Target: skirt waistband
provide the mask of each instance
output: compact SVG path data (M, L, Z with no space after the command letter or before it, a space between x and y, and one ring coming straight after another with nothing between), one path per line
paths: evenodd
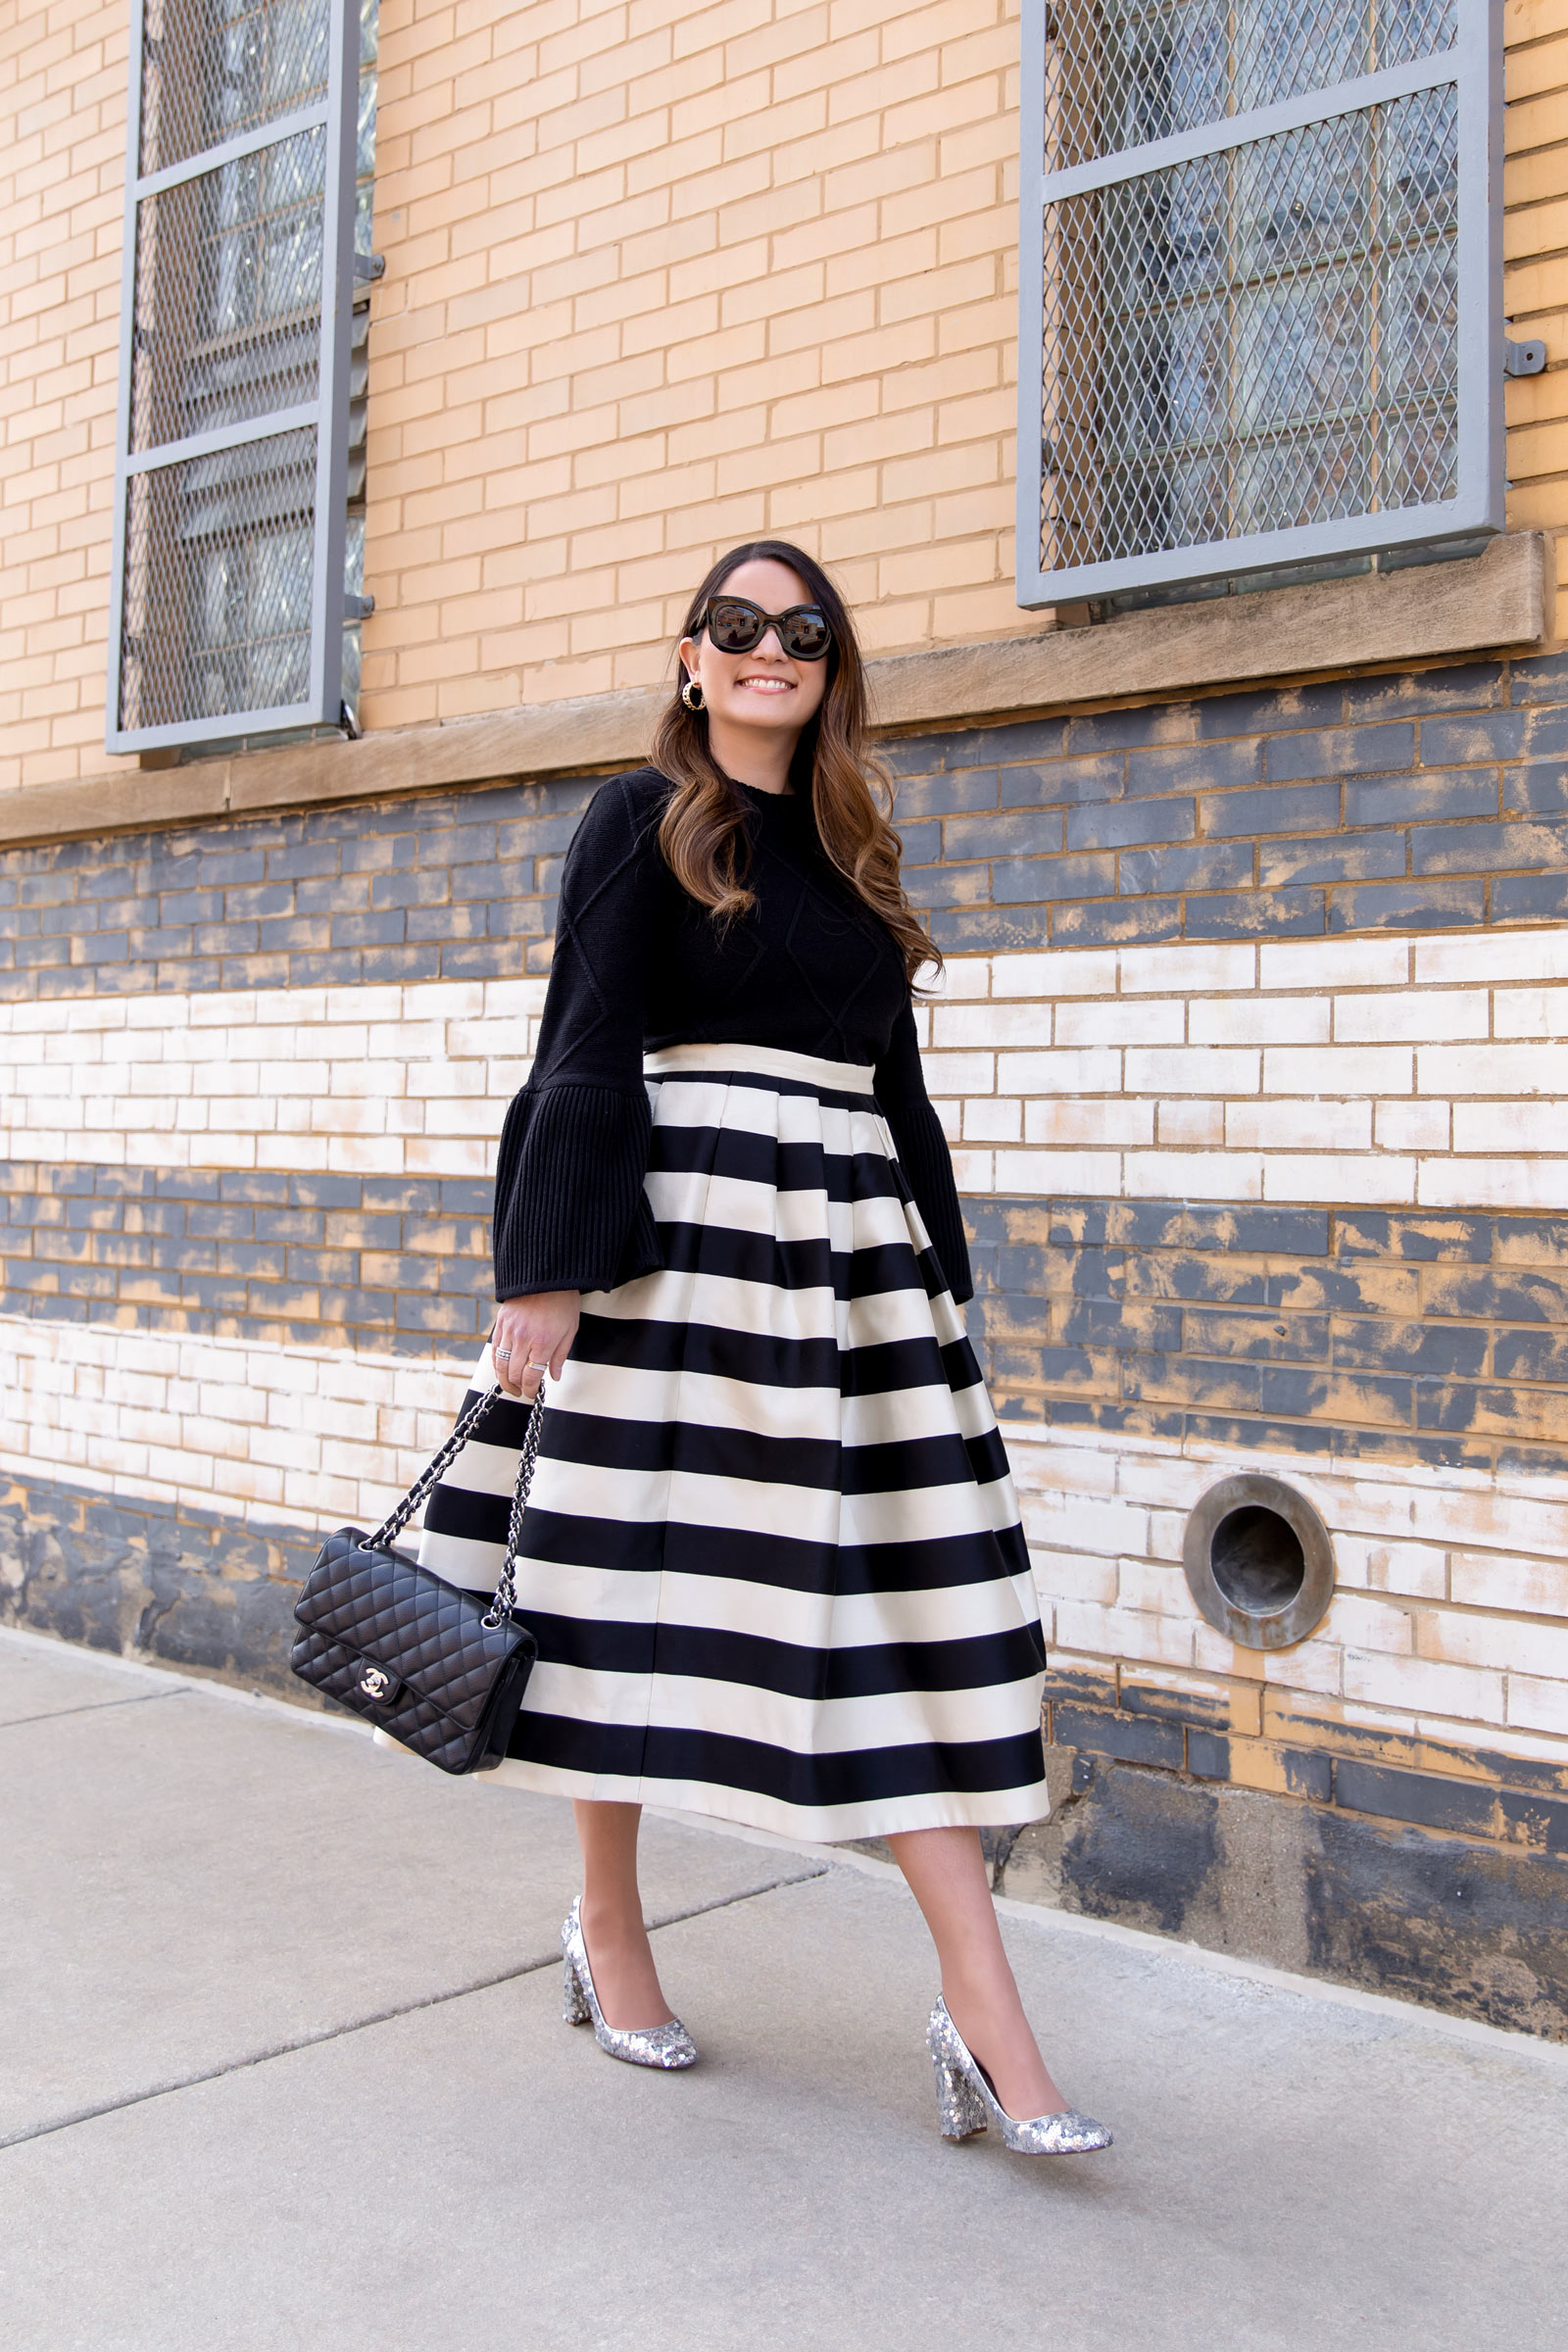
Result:
M644 1054L644 1072L648 1076L732 1072L793 1081L825 1091L871 1096L873 1089L873 1065L855 1065L764 1046L703 1042L677 1045Z

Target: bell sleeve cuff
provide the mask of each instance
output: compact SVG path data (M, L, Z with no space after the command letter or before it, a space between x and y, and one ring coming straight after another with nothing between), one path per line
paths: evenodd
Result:
M645 1088L628 1093L587 1084L564 1083L521 1090L509 1108L498 1155L494 1214L495 1296L502 1300L553 1290L598 1291L659 1269L662 1259L656 1226L644 1187L651 1136L651 1109Z

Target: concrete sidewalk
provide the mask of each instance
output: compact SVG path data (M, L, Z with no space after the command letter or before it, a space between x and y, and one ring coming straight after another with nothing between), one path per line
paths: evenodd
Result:
M941 2142L921 2035L934 1979L922 1925L893 1874L660 1819L645 1825L646 1886L665 1984L705 2053L689 2075L659 2077L612 2064L560 2022L559 1923L576 1884L568 1808L450 1779L375 1749L357 1729L17 1636L0 1636L0 1991L7 2028L0 2092L0 2337L9 2352L342 2352L449 2343L466 2351L932 2352L1016 2342L1073 2352L1319 2352L1323 2346L1556 2348L1564 2333L1557 2249L1568 2183L1568 2053L1198 1956L1155 1939L1013 1908L1007 1940L1054 2067L1075 2100L1113 2124L1118 2145L1096 2160L1025 2162L992 2141Z

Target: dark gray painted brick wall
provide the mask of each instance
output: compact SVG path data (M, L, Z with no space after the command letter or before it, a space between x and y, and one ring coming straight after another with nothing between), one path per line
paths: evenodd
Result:
M902 739L889 746L910 891L944 948L959 951L1536 923L1568 919L1568 656L1244 694ZM506 976L546 967L561 859L595 778L520 783L0 854L0 998Z

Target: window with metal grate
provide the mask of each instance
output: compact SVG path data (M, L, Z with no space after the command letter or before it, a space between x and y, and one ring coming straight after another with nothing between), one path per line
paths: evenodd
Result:
M1033 607L1415 547L1501 528L1500 0L1023 0L1018 603Z
M125 253L119 405L108 744L116 752L185 746L339 721L342 713L361 66L361 0L133 0Z

